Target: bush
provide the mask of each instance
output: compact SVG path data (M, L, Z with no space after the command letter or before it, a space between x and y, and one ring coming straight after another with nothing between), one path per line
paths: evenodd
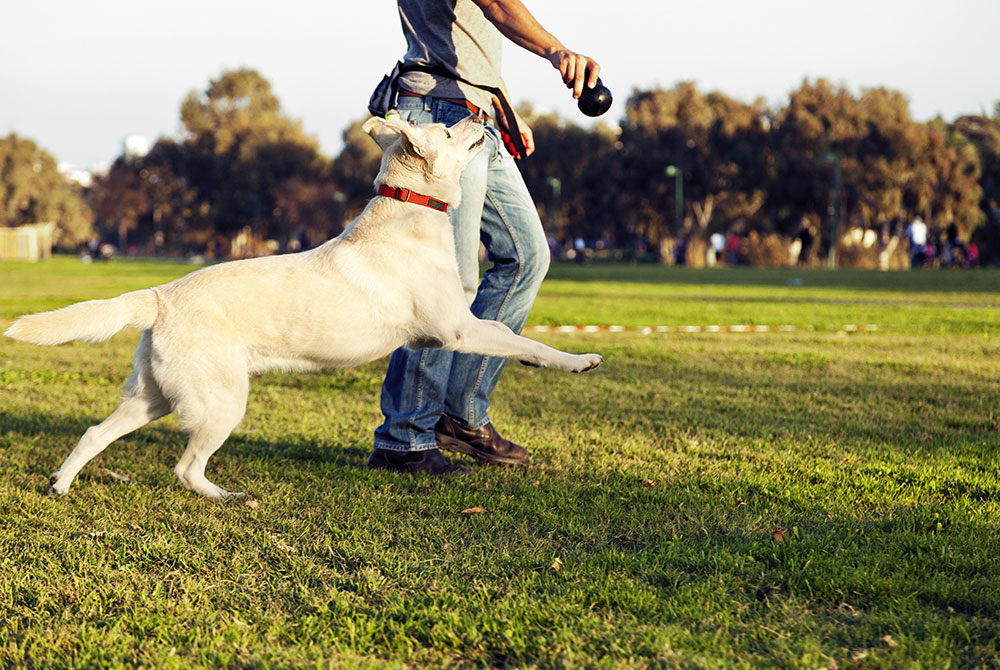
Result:
M791 239L775 234L760 234L752 230L741 242L740 251L745 263L754 267L780 267L789 265L789 256L791 243Z

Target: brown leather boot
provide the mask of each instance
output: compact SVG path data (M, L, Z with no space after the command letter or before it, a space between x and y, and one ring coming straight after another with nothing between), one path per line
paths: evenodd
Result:
M439 449L406 452L381 449L374 449L370 456L368 463L368 468L435 476L454 475L468 476L471 472L467 468L449 463L441 453Z
M527 465L530 461L530 455L527 449L500 436L491 422L476 431L466 427L458 420L444 413L435 427L437 442L441 449L449 451L463 453L494 464L511 465Z

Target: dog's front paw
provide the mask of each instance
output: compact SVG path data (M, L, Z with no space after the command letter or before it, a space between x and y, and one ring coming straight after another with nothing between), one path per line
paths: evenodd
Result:
M603 363L604 361L603 357L597 354L585 354L576 356L578 366L575 366L572 371L576 373L586 372L594 369Z

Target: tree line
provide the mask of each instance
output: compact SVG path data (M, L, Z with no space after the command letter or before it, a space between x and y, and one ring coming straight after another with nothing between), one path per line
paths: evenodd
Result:
M859 95L821 79L803 82L782 107L772 108L760 100L747 103L682 82L671 89L633 90L618 128L602 124L587 129L557 115L536 113L528 104L520 109L535 132L537 151L520 166L555 247L581 240L622 257L669 261L678 242L701 246L715 232L742 236L746 261L763 265L784 262L784 246L807 228L812 262L819 262L834 244L843 264L870 265L879 253L899 252L906 225L917 216L927 222L933 239L949 230L964 241L976 243L984 260L1000 262L1000 102L992 115L966 116L953 120L914 121L904 94L885 88L864 89ZM326 157L299 122L285 115L267 80L253 69L225 72L202 92L191 92L179 105L183 131L179 138L161 138L145 156L122 155L86 189L76 188L59 175L53 158L32 141L13 135L0 139L0 227L51 220L59 223L59 245L69 249L96 237L125 251L162 255L200 254L221 258L308 248L336 235L371 196L381 152L355 121L345 131L343 148L335 158Z

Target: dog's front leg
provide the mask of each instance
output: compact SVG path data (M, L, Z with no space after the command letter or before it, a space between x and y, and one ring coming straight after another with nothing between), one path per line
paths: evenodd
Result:
M572 372L584 372L595 368L603 362L603 357L594 353L578 355L564 352L527 338L517 335L507 326L499 322L472 318L441 338L444 348L462 353L471 353L517 359L530 365L545 367L555 367Z

